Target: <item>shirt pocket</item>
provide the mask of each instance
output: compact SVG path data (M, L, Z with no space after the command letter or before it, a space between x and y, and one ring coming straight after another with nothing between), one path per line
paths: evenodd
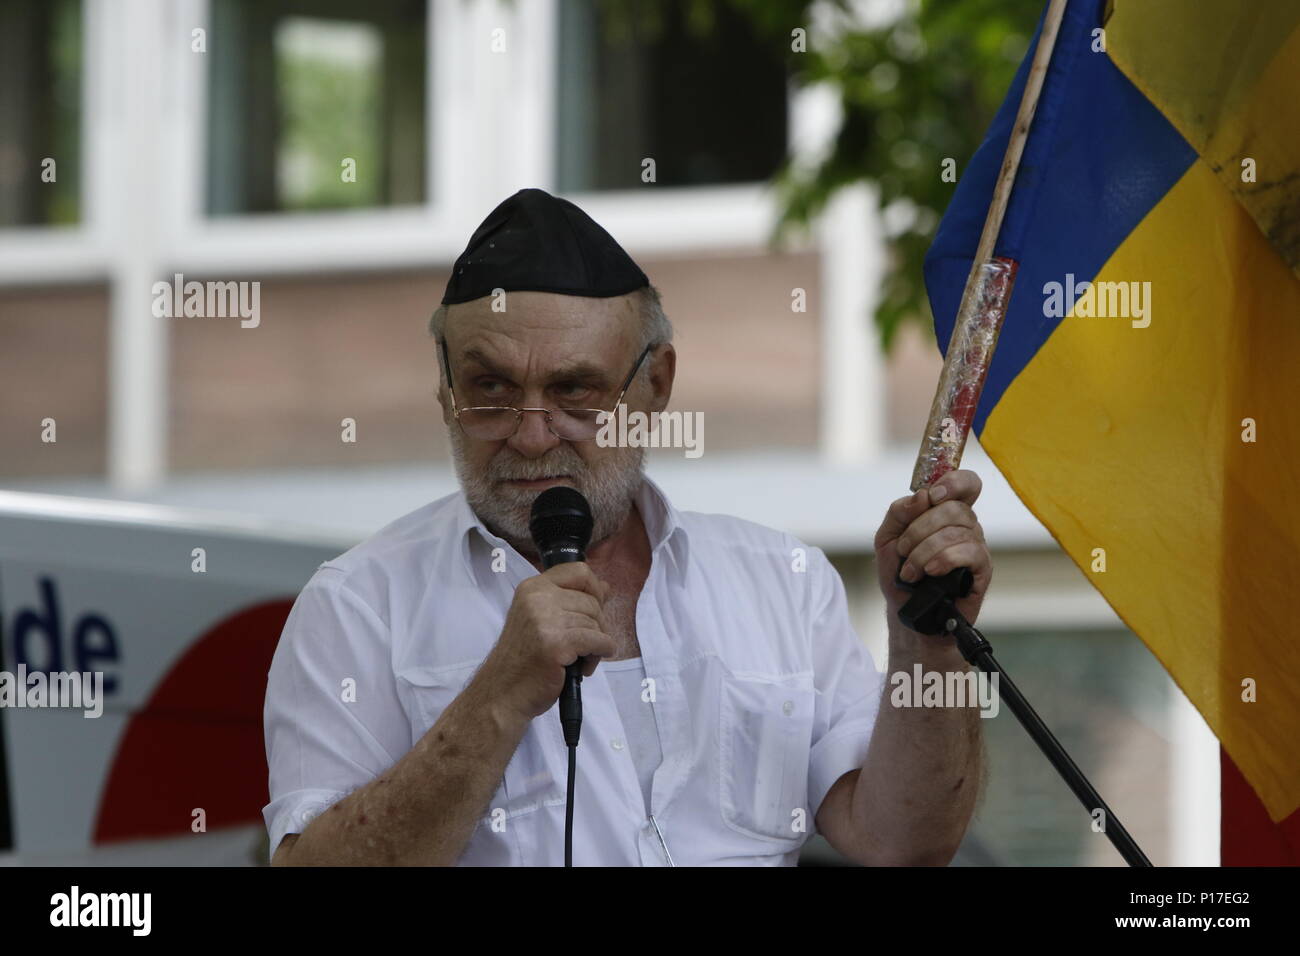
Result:
M557 772L554 758L539 736L540 725L550 718L559 734L559 720L553 710L535 719L525 733L507 766L501 782L477 825L493 832L506 832L508 821L546 806L565 803L564 778ZM433 725L469 682L481 661L440 667L414 667L399 672L398 676L407 686L416 710L412 745Z
M743 834L780 842L792 848L802 844L811 828L807 792L815 697L812 673L775 677L737 675L724 671L721 678L719 743L720 761L720 806L724 823Z

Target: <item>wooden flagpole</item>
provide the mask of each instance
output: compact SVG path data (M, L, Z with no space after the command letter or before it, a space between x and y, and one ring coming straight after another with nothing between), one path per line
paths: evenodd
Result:
M911 491L917 491L958 467L1006 313L1018 265L1014 260L992 256L994 251L1068 1L1051 0L1048 9L970 273L966 283L912 477Z

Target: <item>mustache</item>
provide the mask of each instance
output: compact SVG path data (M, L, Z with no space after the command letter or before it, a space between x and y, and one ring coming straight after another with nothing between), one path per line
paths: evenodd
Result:
M585 476L587 468L577 454L566 450L557 449L552 455L539 459L530 459L515 457L505 460L493 459L485 469L489 479L497 481L522 480L535 480L565 475L577 479Z

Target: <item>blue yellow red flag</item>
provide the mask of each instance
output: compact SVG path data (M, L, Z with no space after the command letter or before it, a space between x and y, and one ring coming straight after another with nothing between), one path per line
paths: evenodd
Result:
M1290 0L1206 5L1185 0L1070 0L995 252L1019 263L1015 286L973 426L981 444L1020 496L1125 622L1151 649L1200 712L1300 861L1300 502L1300 420L1295 393L1300 383L1300 3ZM1028 56L983 143L963 173L926 259L926 279L939 343L947 343L1027 75Z

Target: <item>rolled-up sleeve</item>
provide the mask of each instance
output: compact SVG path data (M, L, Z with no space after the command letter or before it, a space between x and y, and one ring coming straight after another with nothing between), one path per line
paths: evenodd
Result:
M844 774L862 767L875 724L884 684L882 673L877 669L871 655L851 625L844 586L839 575L821 550L810 546L808 559L811 635L816 693L813 739L809 765L808 792L813 819L833 784Z
M410 729L398 698L392 672L389 630L376 613L346 586L343 572L324 564L298 596L287 620L270 667L264 710L264 731L269 774L269 802L263 810L272 857L285 834L301 832L312 818L389 767L408 750Z

